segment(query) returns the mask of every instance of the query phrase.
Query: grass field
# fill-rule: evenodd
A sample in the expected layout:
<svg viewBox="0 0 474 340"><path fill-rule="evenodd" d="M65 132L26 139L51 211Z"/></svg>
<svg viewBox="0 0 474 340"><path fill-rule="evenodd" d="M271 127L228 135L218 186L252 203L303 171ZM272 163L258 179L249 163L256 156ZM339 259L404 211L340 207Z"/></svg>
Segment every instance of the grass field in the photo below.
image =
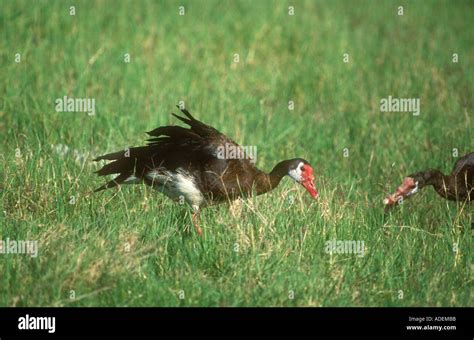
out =
<svg viewBox="0 0 474 340"><path fill-rule="evenodd" d="M441 200L430 187L384 217L382 199L410 173L435 166L448 174L456 160L455 151L461 155L473 151L474 7L471 1L134 1L1 1L0 22L0 107L1 181L0 240L37 240L38 257L21 254L0 254L0 306L472 306L472 206ZM187 231L191 225L189 211L144 186L128 186L95 194L91 191L105 182L92 173L101 166L91 159L106 152L143 144L146 132L160 125L178 123L170 114L180 101L197 117L242 144L258 147L257 166L269 172L279 160L302 157L314 165L320 197L315 201L287 177L274 192L239 203L208 208L202 212L203 237ZM420 99L421 108L419 116L406 112L380 112L380 100L389 96ZM55 100L64 96L96 99L96 113L55 111ZM364 240L365 254L328 254L324 248L328 240ZM294 6L294 15L288 15L288 6ZM404 6L404 15L398 15L398 6ZM186 15L178 15L182 4Z"/></svg>

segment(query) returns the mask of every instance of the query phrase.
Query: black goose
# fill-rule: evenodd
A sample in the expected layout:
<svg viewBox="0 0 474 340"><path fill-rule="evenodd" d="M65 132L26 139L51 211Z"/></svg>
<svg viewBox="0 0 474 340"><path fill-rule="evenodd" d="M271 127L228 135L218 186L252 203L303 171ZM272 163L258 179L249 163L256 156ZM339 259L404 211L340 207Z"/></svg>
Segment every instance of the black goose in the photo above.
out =
<svg viewBox="0 0 474 340"><path fill-rule="evenodd" d="M282 178L287 175L304 187L314 199L318 196L314 183L313 169L305 159L297 158L283 161L277 164L269 174L256 168L253 162L239 145L215 129L197 120L185 109L181 109L185 117L172 114L191 128L176 126L161 126L147 133L154 138L148 139L148 145L128 149L100 156L94 161L105 160L113 161L96 172L101 176L118 174L115 178L96 190L100 191L122 184L144 183L158 190L175 201L185 201L193 208L193 223L199 235L203 232L198 223L198 215L201 208L213 204L229 201L254 194L258 195L268 192L277 186ZM240 157L226 157L228 149L234 152L228 153Z"/></svg>
<svg viewBox="0 0 474 340"><path fill-rule="evenodd" d="M401 186L398 187L395 193L388 196L384 199L384 203L388 208L393 206L398 202L418 192L425 186L433 186L434 190L442 197L448 200L455 201L474 201L474 152L462 156L456 163L450 175L445 175L440 171L435 169L431 169L415 173L406 177Z"/></svg>

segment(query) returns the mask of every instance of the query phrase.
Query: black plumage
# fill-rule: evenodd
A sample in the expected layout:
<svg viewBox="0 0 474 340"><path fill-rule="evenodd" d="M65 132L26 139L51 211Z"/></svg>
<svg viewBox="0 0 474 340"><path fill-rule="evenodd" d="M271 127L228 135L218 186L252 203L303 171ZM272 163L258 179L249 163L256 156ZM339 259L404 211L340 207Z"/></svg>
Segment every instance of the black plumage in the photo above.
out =
<svg viewBox="0 0 474 340"><path fill-rule="evenodd" d="M474 202L474 152L465 155L457 160L450 174L446 175L437 169L430 169L418 172L408 175L397 189L395 193L387 196L383 201L387 206L387 211L396 204L418 192L425 187L432 186L439 196L451 201L461 201Z"/></svg>
<svg viewBox="0 0 474 340"><path fill-rule="evenodd" d="M415 173L408 176L414 178L420 188L431 185L440 196L448 200L455 201L466 201L464 200L474 201L474 152L473 152L463 156L457 160L450 174L446 175L436 169L431 169Z"/></svg>
<svg viewBox="0 0 474 340"><path fill-rule="evenodd" d="M279 183L282 177L289 174L307 189L314 198L318 195L314 187L312 169L307 161L300 158L279 162L269 174L257 169L252 160L248 157L233 159L218 157L220 148L232 147L239 150L241 155L245 155L245 151L235 142L217 130L197 120L185 109L181 109L185 117L172 114L177 118L189 126L189 128L178 126L162 126L146 133L152 138L147 140L147 145L108 154L98 157L94 161L107 160L111 161L96 172L99 176L116 175L116 177L95 190L99 191L130 182L143 182L159 190L172 199L179 200L182 196L192 207L196 215L200 208L209 205L229 201L254 194L262 194L276 187Z"/></svg>

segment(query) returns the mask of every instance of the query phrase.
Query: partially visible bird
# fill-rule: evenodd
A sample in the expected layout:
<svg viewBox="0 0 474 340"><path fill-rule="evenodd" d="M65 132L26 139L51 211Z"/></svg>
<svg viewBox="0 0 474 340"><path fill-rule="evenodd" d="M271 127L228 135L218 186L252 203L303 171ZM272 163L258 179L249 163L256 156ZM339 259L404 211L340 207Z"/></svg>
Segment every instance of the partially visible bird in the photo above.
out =
<svg viewBox="0 0 474 340"><path fill-rule="evenodd" d="M445 175L440 171L436 169L430 169L412 174L406 177L403 181L402 185L397 188L396 192L386 197L383 202L388 208L420 191L424 186L433 186L434 190L442 197L451 201L463 201L474 202L474 152L470 152L457 160L450 175Z"/></svg>
<svg viewBox="0 0 474 340"><path fill-rule="evenodd" d="M199 210L208 205L231 201L237 198L263 194L275 188L286 174L305 188L314 199L318 196L314 183L313 169L307 161L301 158L280 161L269 174L256 168L253 161L237 143L215 129L197 120L185 109L181 109L185 117L172 114L191 128L186 128L179 126L161 126L147 133L152 137L146 146L135 147L101 156L94 160L112 160L96 172L101 176L119 174L113 179L94 191L99 191L123 184L144 183L156 189L175 201L186 201L193 208L193 223L198 234L202 233L199 223ZM232 154L241 157L226 157L222 150L234 149Z"/></svg>

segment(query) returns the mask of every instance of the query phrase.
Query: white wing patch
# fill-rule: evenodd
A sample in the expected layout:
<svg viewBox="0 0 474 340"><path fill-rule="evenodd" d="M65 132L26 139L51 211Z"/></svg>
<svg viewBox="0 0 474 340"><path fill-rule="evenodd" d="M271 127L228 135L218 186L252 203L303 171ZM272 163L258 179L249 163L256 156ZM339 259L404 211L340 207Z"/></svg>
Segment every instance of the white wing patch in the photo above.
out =
<svg viewBox="0 0 474 340"><path fill-rule="evenodd" d="M137 184L141 183L141 179L138 178L133 175L132 175L126 179L123 183L124 184Z"/></svg>
<svg viewBox="0 0 474 340"><path fill-rule="evenodd" d="M182 196L186 202L192 206L194 210L198 210L204 201L204 196L198 188L191 175L186 171L179 167L176 172L172 172L162 169L156 169L148 172L145 176L155 184L158 190L173 200L179 200Z"/></svg>
<svg viewBox="0 0 474 340"><path fill-rule="evenodd" d="M186 201L192 206L200 206L204 200L204 197L200 190L197 187L192 177L182 172L178 172L175 177L176 186L178 191L184 196Z"/></svg>
<svg viewBox="0 0 474 340"><path fill-rule="evenodd" d="M150 180L158 184L164 185L166 182L171 180L170 174L168 171L164 170L161 171L156 169L146 173L145 177Z"/></svg>

